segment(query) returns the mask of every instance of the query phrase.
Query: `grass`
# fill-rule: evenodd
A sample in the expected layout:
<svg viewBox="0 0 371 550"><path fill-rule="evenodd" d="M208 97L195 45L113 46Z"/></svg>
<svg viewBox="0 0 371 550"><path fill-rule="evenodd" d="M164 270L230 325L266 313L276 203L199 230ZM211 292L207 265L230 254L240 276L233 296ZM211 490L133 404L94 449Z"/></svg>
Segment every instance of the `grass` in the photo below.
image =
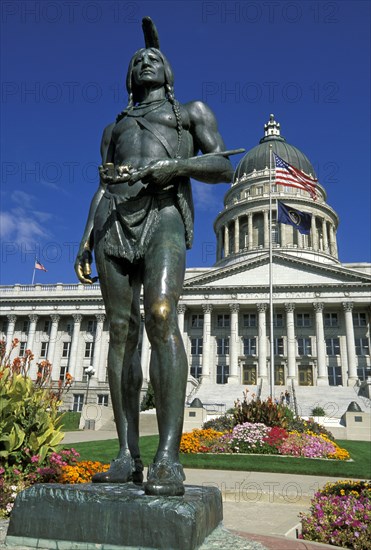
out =
<svg viewBox="0 0 371 550"><path fill-rule="evenodd" d="M63 431L76 431L79 429L79 425L81 414L82 413L77 412L70 411L63 413L63 417L61 423L61 424Z"/></svg>
<svg viewBox="0 0 371 550"><path fill-rule="evenodd" d="M282 457L275 455L229 455L197 454L181 454L181 463L187 468L253 471L307 475L332 476L337 477L371 479L371 450L369 442L358 441L338 440L338 444L349 451L353 462L333 461L288 457ZM64 447L73 447L81 454L81 460L96 460L108 464L118 453L118 443L117 439L66 445ZM145 436L140 439L141 454L144 464L148 465L152 460L156 452L158 441L158 436Z"/></svg>

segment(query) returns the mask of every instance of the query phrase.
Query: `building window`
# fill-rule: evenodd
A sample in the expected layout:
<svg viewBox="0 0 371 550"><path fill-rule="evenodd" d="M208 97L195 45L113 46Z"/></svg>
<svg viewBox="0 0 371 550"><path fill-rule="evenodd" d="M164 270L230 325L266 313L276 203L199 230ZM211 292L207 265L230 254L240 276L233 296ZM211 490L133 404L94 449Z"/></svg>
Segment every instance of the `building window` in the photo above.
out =
<svg viewBox="0 0 371 550"><path fill-rule="evenodd" d="M48 342L42 342L41 345L40 357L42 358L46 358L47 357L48 347Z"/></svg>
<svg viewBox="0 0 371 550"><path fill-rule="evenodd" d="M71 409L75 412L81 412L83 407L84 401L84 394L74 394L73 397L73 409Z"/></svg>
<svg viewBox="0 0 371 550"><path fill-rule="evenodd" d="M335 366L329 366L328 369L328 373L329 385L332 386L338 386L342 385L342 376L341 367Z"/></svg>
<svg viewBox="0 0 371 550"><path fill-rule="evenodd" d="M65 342L63 343L62 358L69 358L70 352L70 342Z"/></svg>
<svg viewBox="0 0 371 550"><path fill-rule="evenodd" d="M243 341L243 352L245 356L249 356L256 355L256 338L244 338Z"/></svg>
<svg viewBox="0 0 371 550"><path fill-rule="evenodd" d="M49 320L45 320L44 323L43 328L43 332L49 334L51 326L51 321Z"/></svg>
<svg viewBox="0 0 371 550"><path fill-rule="evenodd" d="M190 368L190 373L195 379L199 379L202 375L202 367L199 365L192 365Z"/></svg>
<svg viewBox="0 0 371 550"><path fill-rule="evenodd" d="M230 315L228 314L221 314L217 315L217 326L220 328L229 328L230 326Z"/></svg>
<svg viewBox="0 0 371 550"><path fill-rule="evenodd" d="M27 342L25 341L20 341L19 356L22 357L25 355L26 348Z"/></svg>
<svg viewBox="0 0 371 550"><path fill-rule="evenodd" d="M273 316L273 321L274 327L283 327L283 314L281 313L274 313Z"/></svg>
<svg viewBox="0 0 371 550"><path fill-rule="evenodd" d="M338 314L336 313L325 313L324 318L324 323L325 327L337 327L338 325Z"/></svg>
<svg viewBox="0 0 371 550"><path fill-rule="evenodd" d="M367 380L367 378L371 378L371 367L363 366L365 367L358 367L357 370L357 375L360 380L363 381Z"/></svg>
<svg viewBox="0 0 371 550"><path fill-rule="evenodd" d="M217 369L216 382L218 384L227 384L228 380L229 372L229 365L217 365Z"/></svg>
<svg viewBox="0 0 371 550"><path fill-rule="evenodd" d="M272 243L275 244L280 244L279 226L276 222L272 222Z"/></svg>
<svg viewBox="0 0 371 550"><path fill-rule="evenodd" d="M87 332L92 333L90 334L95 334L97 326L97 321L95 320L88 320L87 328Z"/></svg>
<svg viewBox="0 0 371 550"><path fill-rule="evenodd" d="M108 407L109 395L107 394L97 394L97 404L103 406Z"/></svg>
<svg viewBox="0 0 371 550"><path fill-rule="evenodd" d="M203 347L203 338L192 338L191 341L191 355L202 355Z"/></svg>
<svg viewBox="0 0 371 550"><path fill-rule="evenodd" d="M296 316L296 326L299 327L310 327L311 325L311 317L309 313L297 313Z"/></svg>
<svg viewBox="0 0 371 550"><path fill-rule="evenodd" d="M72 334L73 332L73 323L71 322L67 322L66 325L66 331L68 334Z"/></svg>
<svg viewBox="0 0 371 550"><path fill-rule="evenodd" d="M94 353L94 342L86 342L85 345L85 352L84 357L87 358L92 358Z"/></svg>
<svg viewBox="0 0 371 550"><path fill-rule="evenodd" d="M336 338L328 338L325 340L326 344L326 351L327 355L331 356L340 355L340 341L338 337L334 337Z"/></svg>
<svg viewBox="0 0 371 550"><path fill-rule="evenodd" d="M29 330L29 322L28 320L24 320L22 326L22 332L27 333Z"/></svg>
<svg viewBox="0 0 371 550"><path fill-rule="evenodd" d="M229 353L229 338L217 338L217 354L220 355L228 355Z"/></svg>
<svg viewBox="0 0 371 550"><path fill-rule="evenodd" d="M369 354L369 347L368 338L365 337L361 338L363 337L359 338L355 338L355 342L356 354L358 356L368 356Z"/></svg>
<svg viewBox="0 0 371 550"><path fill-rule="evenodd" d="M246 328L252 327L256 327L256 314L254 313L250 313L248 314L244 314L243 317L243 326Z"/></svg>
<svg viewBox="0 0 371 550"><path fill-rule="evenodd" d="M356 312L354 313L353 314L353 323L355 327L363 327L367 326L367 320L366 313L362 312Z"/></svg>
<svg viewBox="0 0 371 550"><path fill-rule="evenodd" d="M278 355L283 356L284 352L284 348L283 339L282 337L278 338L275 338L274 341L274 355Z"/></svg>
<svg viewBox="0 0 371 550"><path fill-rule="evenodd" d="M202 314L192 314L191 319L191 327L194 328L203 328L204 319L204 315Z"/></svg>
<svg viewBox="0 0 371 550"><path fill-rule="evenodd" d="M301 356L310 356L312 352L311 351L311 339L309 338L299 338L297 339L298 349L298 355Z"/></svg>
<svg viewBox="0 0 371 550"><path fill-rule="evenodd" d="M257 186L256 189L256 195L263 195L263 186Z"/></svg>
<svg viewBox="0 0 371 550"><path fill-rule="evenodd" d="M68 371L68 367L65 365L60 367L59 380L64 381L67 373Z"/></svg>

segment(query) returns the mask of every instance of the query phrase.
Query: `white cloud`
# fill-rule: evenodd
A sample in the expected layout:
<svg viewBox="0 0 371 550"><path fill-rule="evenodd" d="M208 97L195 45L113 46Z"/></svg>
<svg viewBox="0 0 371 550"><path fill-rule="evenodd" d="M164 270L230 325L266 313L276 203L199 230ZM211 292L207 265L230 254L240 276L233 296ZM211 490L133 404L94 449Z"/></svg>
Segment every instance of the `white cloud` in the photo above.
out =
<svg viewBox="0 0 371 550"><path fill-rule="evenodd" d="M194 182L193 180L192 185L195 206L199 209L215 211L219 208L220 210L221 203L220 198L215 192L214 186L211 184L207 184L200 182Z"/></svg>

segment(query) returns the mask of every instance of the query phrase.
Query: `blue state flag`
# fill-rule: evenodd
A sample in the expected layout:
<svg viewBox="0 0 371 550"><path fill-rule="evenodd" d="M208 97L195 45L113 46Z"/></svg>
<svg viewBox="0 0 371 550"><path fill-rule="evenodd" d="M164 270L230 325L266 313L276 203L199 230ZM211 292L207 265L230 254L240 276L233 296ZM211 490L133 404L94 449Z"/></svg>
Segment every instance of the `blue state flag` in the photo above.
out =
<svg viewBox="0 0 371 550"><path fill-rule="evenodd" d="M277 200L278 212L277 221L281 223L290 225L294 227L302 234L308 235L310 233L311 225L311 221L312 215L308 213L300 211L283 203L284 202Z"/></svg>

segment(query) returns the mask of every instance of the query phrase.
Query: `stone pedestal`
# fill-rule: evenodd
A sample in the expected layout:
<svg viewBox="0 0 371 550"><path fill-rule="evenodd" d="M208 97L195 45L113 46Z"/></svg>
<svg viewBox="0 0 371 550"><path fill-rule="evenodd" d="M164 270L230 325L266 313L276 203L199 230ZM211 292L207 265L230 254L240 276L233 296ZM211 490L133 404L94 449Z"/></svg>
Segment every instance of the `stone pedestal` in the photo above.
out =
<svg viewBox="0 0 371 550"><path fill-rule="evenodd" d="M187 486L184 497L158 497L146 496L141 487L129 483L120 485L96 484L65 485L59 484L42 484L36 485L20 493L17 497L10 521L6 542L9 547L20 547L72 550L113 550L117 548L134 547L138 549L165 549L192 550L201 545L204 540L222 521L222 500L220 491L214 487Z"/></svg>

